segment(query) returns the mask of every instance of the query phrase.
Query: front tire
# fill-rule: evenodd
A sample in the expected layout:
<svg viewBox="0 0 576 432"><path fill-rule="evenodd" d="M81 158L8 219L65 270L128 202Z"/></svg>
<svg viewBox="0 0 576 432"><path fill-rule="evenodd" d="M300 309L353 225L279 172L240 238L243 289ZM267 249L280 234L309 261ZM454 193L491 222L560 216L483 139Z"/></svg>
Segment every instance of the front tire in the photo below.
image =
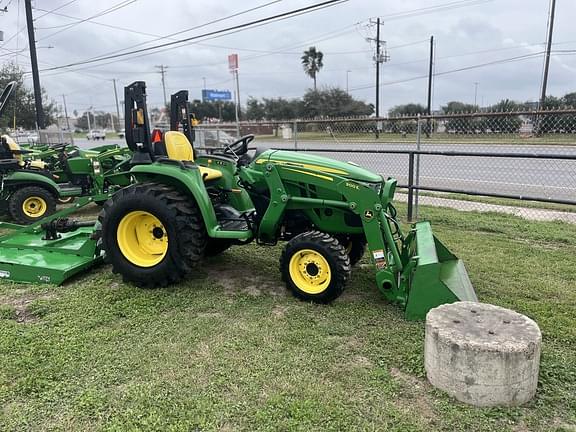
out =
<svg viewBox="0 0 576 432"><path fill-rule="evenodd" d="M8 204L8 208L11 218L17 223L25 225L31 224L51 215L56 211L56 198L49 190L36 186L27 186L16 191L10 198Z"/></svg>
<svg viewBox="0 0 576 432"><path fill-rule="evenodd" d="M329 303L341 295L350 276L351 267L349 258L344 249L337 239L325 233L317 231L311 231L300 234L289 241L283 251L280 260L280 270L284 281L294 296L303 300L319 303Z"/></svg>
<svg viewBox="0 0 576 432"><path fill-rule="evenodd" d="M75 199L77 197L71 196L63 198L58 198L57 200L58 204L68 204L72 203Z"/></svg>
<svg viewBox="0 0 576 432"><path fill-rule="evenodd" d="M131 282L141 287L151 288L175 283L183 279L203 257L207 236L204 224L199 210L193 199L170 187L155 183L144 183L130 186L121 190L105 203L98 219L101 225L101 231L95 234L102 240L101 245L106 254L107 260L112 264L114 272L121 274L125 282Z"/></svg>

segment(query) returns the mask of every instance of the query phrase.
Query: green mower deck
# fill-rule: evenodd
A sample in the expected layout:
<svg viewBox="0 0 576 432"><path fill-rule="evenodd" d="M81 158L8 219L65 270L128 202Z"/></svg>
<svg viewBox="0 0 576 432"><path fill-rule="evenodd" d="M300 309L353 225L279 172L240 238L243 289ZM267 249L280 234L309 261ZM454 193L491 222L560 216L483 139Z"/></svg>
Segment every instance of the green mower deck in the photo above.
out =
<svg viewBox="0 0 576 432"><path fill-rule="evenodd" d="M94 222L78 223L74 221L70 222L62 218L93 201L89 198L83 198L76 204L30 226L25 226L8 223L0 222L0 230L12 231L0 237L0 279L23 283L46 283L59 285L69 278L101 262L102 258L96 251L96 240L91 239L94 232Z"/></svg>
<svg viewBox="0 0 576 432"><path fill-rule="evenodd" d="M56 240L43 240L40 234L22 232L4 241L0 240L0 278L17 282L32 283L48 283L58 285L74 275L96 264L101 259L94 256L95 242L89 238L93 232L93 228L80 228L74 232L61 234L61 238Z"/></svg>

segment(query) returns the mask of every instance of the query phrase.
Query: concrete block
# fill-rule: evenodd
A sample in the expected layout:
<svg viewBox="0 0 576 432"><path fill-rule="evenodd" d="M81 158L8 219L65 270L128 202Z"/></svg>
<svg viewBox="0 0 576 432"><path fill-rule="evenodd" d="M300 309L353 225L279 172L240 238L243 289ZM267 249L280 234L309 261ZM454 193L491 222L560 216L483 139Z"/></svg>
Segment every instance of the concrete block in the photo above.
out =
<svg viewBox="0 0 576 432"><path fill-rule="evenodd" d="M512 310L484 303L468 302L459 302L440 306L429 311L426 318L425 347L425 369L430 383L461 401L478 407L501 406L516 406L528 402L535 394L537 386L541 348L541 333L537 324L529 318Z"/></svg>

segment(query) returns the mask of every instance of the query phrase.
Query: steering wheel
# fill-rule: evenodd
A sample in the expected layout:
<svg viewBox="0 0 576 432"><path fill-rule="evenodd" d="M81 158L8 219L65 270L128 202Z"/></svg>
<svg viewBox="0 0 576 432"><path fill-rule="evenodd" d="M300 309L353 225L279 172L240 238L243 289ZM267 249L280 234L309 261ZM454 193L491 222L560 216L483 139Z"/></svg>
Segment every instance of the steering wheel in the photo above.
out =
<svg viewBox="0 0 576 432"><path fill-rule="evenodd" d="M247 153L248 149L248 144L256 138L253 134L249 134L242 137L233 143L225 145L224 154L229 155L233 155L237 160L241 156Z"/></svg>
<svg viewBox="0 0 576 432"><path fill-rule="evenodd" d="M16 86L16 81L12 81L8 83L8 84L4 89L1 95L0 96L0 116L1 114L5 108Z"/></svg>
<svg viewBox="0 0 576 432"><path fill-rule="evenodd" d="M59 144L54 144L50 146L50 149L58 151L62 151L65 150L68 145L67 143L57 143Z"/></svg>

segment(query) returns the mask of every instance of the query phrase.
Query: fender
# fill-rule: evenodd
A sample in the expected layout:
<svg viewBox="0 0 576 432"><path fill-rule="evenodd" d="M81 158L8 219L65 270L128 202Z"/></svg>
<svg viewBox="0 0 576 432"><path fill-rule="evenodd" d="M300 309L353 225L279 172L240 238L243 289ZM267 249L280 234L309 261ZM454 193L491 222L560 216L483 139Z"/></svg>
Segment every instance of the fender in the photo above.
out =
<svg viewBox="0 0 576 432"><path fill-rule="evenodd" d="M214 232L217 230L218 224L212 204L205 187L199 169L192 167L183 168L177 165L171 165L163 163L154 163L150 164L136 165L130 170L130 174L134 176L138 182L151 181L156 181L174 186L181 191L190 195L194 198L201 212L207 232L210 237L214 237Z"/></svg>
<svg viewBox="0 0 576 432"><path fill-rule="evenodd" d="M56 182L47 176L42 174L29 171L17 170L8 175L4 176L3 181L3 188L10 187L20 184L32 184L43 187L53 192L56 196L60 196L59 188Z"/></svg>

